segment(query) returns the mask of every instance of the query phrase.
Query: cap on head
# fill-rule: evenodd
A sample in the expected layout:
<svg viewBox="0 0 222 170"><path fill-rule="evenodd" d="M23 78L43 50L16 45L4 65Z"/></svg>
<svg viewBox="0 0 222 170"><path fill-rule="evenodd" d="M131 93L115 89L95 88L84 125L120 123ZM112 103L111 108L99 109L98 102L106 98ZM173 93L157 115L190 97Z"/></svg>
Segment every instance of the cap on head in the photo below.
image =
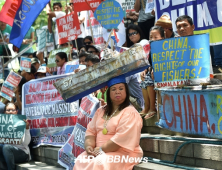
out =
<svg viewBox="0 0 222 170"><path fill-rule="evenodd" d="M107 82L107 86L110 87L116 84L122 83L126 83L125 76L124 75L120 75L120 76L115 77L111 79Z"/></svg>
<svg viewBox="0 0 222 170"><path fill-rule="evenodd" d="M39 60L36 58L31 58L31 64L37 63L38 62L39 64Z"/></svg>

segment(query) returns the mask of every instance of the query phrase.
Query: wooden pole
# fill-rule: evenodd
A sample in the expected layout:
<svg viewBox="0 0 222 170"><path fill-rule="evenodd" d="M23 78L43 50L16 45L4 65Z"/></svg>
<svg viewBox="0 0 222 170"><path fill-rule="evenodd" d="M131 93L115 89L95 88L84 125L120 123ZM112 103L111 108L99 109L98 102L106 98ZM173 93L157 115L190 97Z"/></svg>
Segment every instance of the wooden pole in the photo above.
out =
<svg viewBox="0 0 222 170"><path fill-rule="evenodd" d="M105 46L105 50L108 46L109 42L111 38L112 33L114 29L112 29L110 33L107 41Z"/></svg>
<svg viewBox="0 0 222 170"><path fill-rule="evenodd" d="M89 21L91 34L93 42L94 45L95 43L93 34L92 27L90 17L89 11L87 11L88 15L88 19Z"/></svg>

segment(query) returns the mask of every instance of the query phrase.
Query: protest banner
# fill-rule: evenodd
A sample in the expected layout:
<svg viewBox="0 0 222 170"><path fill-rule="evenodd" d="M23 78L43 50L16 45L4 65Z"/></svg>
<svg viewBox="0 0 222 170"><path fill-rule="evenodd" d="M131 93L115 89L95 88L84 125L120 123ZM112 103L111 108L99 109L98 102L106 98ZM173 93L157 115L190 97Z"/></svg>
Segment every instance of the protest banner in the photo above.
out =
<svg viewBox="0 0 222 170"><path fill-rule="evenodd" d="M23 70L27 72L30 72L31 70L31 58L21 57L20 64L20 70L23 71Z"/></svg>
<svg viewBox="0 0 222 170"><path fill-rule="evenodd" d="M185 37L172 38L151 42L151 53L153 70L154 74L155 84L156 87L177 86L182 84L189 85L198 85L201 83L205 83L209 81L210 77L210 59L209 38L209 34L204 34L200 35L196 35Z"/></svg>
<svg viewBox="0 0 222 170"><path fill-rule="evenodd" d="M75 9L74 8L75 12L79 12L87 10L91 10L95 11L97 7L98 7L101 2L101 0L73 0L73 4Z"/></svg>
<svg viewBox="0 0 222 170"><path fill-rule="evenodd" d="M79 36L81 33L78 17L76 12L74 12L70 14L60 18L56 20L57 28L58 28L59 44L63 44L72 40L74 40L78 38L78 34Z"/></svg>
<svg viewBox="0 0 222 170"><path fill-rule="evenodd" d="M130 12L131 11L135 11L134 8L135 0L119 0L120 3L122 7L123 11Z"/></svg>
<svg viewBox="0 0 222 170"><path fill-rule="evenodd" d="M78 101L70 103L65 103L60 94L52 84L62 78L66 77L66 75L58 75L56 76L51 76L27 82L23 87L22 94L22 114L27 116L30 124L30 131L32 138L31 142L33 147L36 147L42 145L47 145L60 146L64 145L73 131L76 124L77 116L78 109L79 105Z"/></svg>
<svg viewBox="0 0 222 170"><path fill-rule="evenodd" d="M154 0L156 9L155 14L157 19L161 17L164 13L165 14L169 16L174 24L177 18L177 17L185 14L193 18L193 20L195 27L195 34L209 33L210 35L210 43L211 45L222 44L222 34L219 33L222 32L222 11L221 0L214 1L210 0L197 0L193 1L190 0L189 2L180 0ZM173 24L173 29L176 30L176 26L177 25Z"/></svg>
<svg viewBox="0 0 222 170"><path fill-rule="evenodd" d="M85 28L85 32L87 36L92 36L91 30L90 27L90 22L91 24L93 35L94 40L95 44L102 46L104 46L103 32L103 28L100 24L96 19L94 16L93 12L91 11L89 11L89 16L87 12L86 17L84 22Z"/></svg>
<svg viewBox="0 0 222 170"><path fill-rule="evenodd" d="M153 9L154 11L154 0L147 0L145 11L145 13L151 13L152 11Z"/></svg>
<svg viewBox="0 0 222 170"><path fill-rule="evenodd" d="M55 61L56 59L56 54L59 52L65 52L67 55L68 56L70 52L70 48L68 47L64 48L62 48L54 50L51 51L49 55L47 66L49 69L50 67L50 71L55 72L53 71L57 71L57 66Z"/></svg>
<svg viewBox="0 0 222 170"><path fill-rule="evenodd" d="M19 145L23 136L25 133L26 123L23 121L26 120L26 116L22 115L8 114L0 114L0 144L10 144Z"/></svg>
<svg viewBox="0 0 222 170"><path fill-rule="evenodd" d="M94 13L94 15L98 22L106 29L117 29L118 26L121 22L124 16L123 10L118 2L114 0L107 0L103 2L102 2L98 7Z"/></svg>
<svg viewBox="0 0 222 170"><path fill-rule="evenodd" d="M38 39L37 47L38 51L44 51L44 50L46 46L47 33L46 29L37 29L36 31L37 39L38 37L37 41Z"/></svg>
<svg viewBox="0 0 222 170"><path fill-rule="evenodd" d="M222 139L222 94L221 85L210 85L205 87L207 89L197 88L190 86L184 89L165 89L167 88L159 89L161 92L161 99L162 103L159 103L160 118L157 125L168 130L183 133L203 136L205 137Z"/></svg>
<svg viewBox="0 0 222 170"><path fill-rule="evenodd" d="M19 75L12 71L11 71L6 79L7 83L8 82L15 87L17 87L20 82L22 78L23 77Z"/></svg>
<svg viewBox="0 0 222 170"><path fill-rule="evenodd" d="M110 79L117 76L122 75L129 76L136 73L143 71L147 68L148 62L147 57L142 46L138 43L138 47L131 48L128 50L116 55L115 57L109 58L102 62L95 64L94 65L74 74L71 74L65 78L58 81L53 84L58 90L66 102L69 102L77 100L101 88L106 86L106 82Z"/></svg>
<svg viewBox="0 0 222 170"><path fill-rule="evenodd" d="M14 19L19 6L20 6L21 2L23 1L21 0L16 0L18 1L10 0L6 0L5 3L2 8L0 12L0 21L1 21L8 24L8 25L12 26L13 24Z"/></svg>
<svg viewBox="0 0 222 170"><path fill-rule="evenodd" d="M19 48L21 48L20 47L25 36L31 26L40 13L46 5L50 0L33 1L31 2L24 0L23 0L16 12L10 36L10 43Z"/></svg>
<svg viewBox="0 0 222 170"><path fill-rule="evenodd" d="M73 168L75 163L75 159L83 152L85 151L84 148L85 134L87 127L88 124L92 119L96 111L99 107L99 100L91 95L89 95L83 98L78 112L78 117L75 128L74 129L70 137L64 146L59 150L58 155L58 163L64 167L68 170Z"/></svg>

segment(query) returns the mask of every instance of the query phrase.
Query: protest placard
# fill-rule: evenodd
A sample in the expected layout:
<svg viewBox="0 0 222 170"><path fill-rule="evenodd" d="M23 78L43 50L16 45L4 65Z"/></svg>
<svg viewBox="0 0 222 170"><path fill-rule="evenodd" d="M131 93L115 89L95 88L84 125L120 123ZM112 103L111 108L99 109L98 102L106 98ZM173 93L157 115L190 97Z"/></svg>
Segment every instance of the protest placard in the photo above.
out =
<svg viewBox="0 0 222 170"><path fill-rule="evenodd" d="M1 91L3 93L9 96L9 97L13 97L14 95L14 90L13 92L14 88L11 84L6 81L5 81L2 86Z"/></svg>
<svg viewBox="0 0 222 170"><path fill-rule="evenodd" d="M79 102L77 101L70 103L65 103L60 94L57 90L53 85L58 80L67 76L68 75L56 75L30 81L23 85L22 96L22 114L27 116L30 124L30 132L32 137L31 141L33 148L42 145L46 145L61 146L65 144L72 133L76 123L79 105Z"/></svg>
<svg viewBox="0 0 222 170"><path fill-rule="evenodd" d="M54 42L53 34L49 32L48 28L46 34L46 41L47 39L46 44L47 46L51 46Z"/></svg>
<svg viewBox="0 0 222 170"><path fill-rule="evenodd" d="M46 45L47 33L46 29L38 29L37 28L36 33L38 40L37 47L38 51L43 51L45 49Z"/></svg>
<svg viewBox="0 0 222 170"><path fill-rule="evenodd" d="M151 13L152 11L153 9L154 11L154 0L147 0L145 11L145 13Z"/></svg>
<svg viewBox="0 0 222 170"><path fill-rule="evenodd" d="M75 70L80 66L78 65L66 65L65 72L66 73L71 73L75 71L73 70Z"/></svg>
<svg viewBox="0 0 222 170"><path fill-rule="evenodd" d="M103 2L102 2L98 7L94 13L94 15L98 22L106 29L117 29L118 26L121 22L124 16L123 10L118 2L114 0L107 0Z"/></svg>
<svg viewBox="0 0 222 170"><path fill-rule="evenodd" d="M84 150L85 133L87 128L88 123L91 121L96 111L99 107L99 103L98 99L94 97L91 94L81 99L83 100L82 101L80 107L78 111L78 117L75 128L74 129L68 140L64 146L59 150L58 155L58 163L67 169L73 169L75 162L75 160Z"/></svg>
<svg viewBox="0 0 222 170"><path fill-rule="evenodd" d="M31 70L31 58L21 57L20 64L20 70L23 71L23 70L27 72L30 72Z"/></svg>
<svg viewBox="0 0 222 170"><path fill-rule="evenodd" d="M208 82L210 77L210 63L209 34L204 34L200 35L196 35L192 36L166 39L152 42L151 45L151 52L153 71L154 72L155 86L158 87L175 86L183 84L188 85L198 85L203 82Z"/></svg>
<svg viewBox="0 0 222 170"><path fill-rule="evenodd" d="M75 12L79 12L87 10L91 10L95 11L97 7L98 7L101 2L101 0L73 0L73 3L75 4L73 4L75 8Z"/></svg>
<svg viewBox="0 0 222 170"><path fill-rule="evenodd" d="M135 11L134 8L135 0L120 0L119 2L121 3L122 7L123 10L127 12L131 11Z"/></svg>
<svg viewBox="0 0 222 170"><path fill-rule="evenodd" d="M49 55L47 66L49 69L50 67L50 71L55 72L53 71L57 71L57 66L55 61L56 59L56 54L59 52L65 52L67 55L68 56L70 52L70 48L68 47L64 48L62 48L54 50L51 51Z"/></svg>
<svg viewBox="0 0 222 170"><path fill-rule="evenodd" d="M13 85L15 87L17 87L20 82L22 78L23 77L19 75L12 71L11 71L6 79L6 81Z"/></svg>
<svg viewBox="0 0 222 170"><path fill-rule="evenodd" d="M80 26L77 14L78 13L74 12L70 14L60 18L56 20L57 25L58 29L59 40L59 44L63 44L72 40L73 40L77 39L78 35L82 34L81 33Z"/></svg>
<svg viewBox="0 0 222 170"><path fill-rule="evenodd" d="M27 124L23 121L26 120L26 116L22 115L8 114L0 114L0 144L12 144L16 145L20 144L21 139L23 136L25 132L26 125Z"/></svg>

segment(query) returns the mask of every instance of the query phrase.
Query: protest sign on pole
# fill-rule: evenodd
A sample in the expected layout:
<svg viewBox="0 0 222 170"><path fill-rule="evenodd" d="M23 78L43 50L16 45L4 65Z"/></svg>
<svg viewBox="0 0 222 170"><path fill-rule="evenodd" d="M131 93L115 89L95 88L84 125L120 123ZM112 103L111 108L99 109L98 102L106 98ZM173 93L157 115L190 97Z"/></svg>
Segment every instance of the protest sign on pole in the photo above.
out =
<svg viewBox="0 0 222 170"><path fill-rule="evenodd" d="M99 107L99 100L90 94L82 99L82 101L80 107L78 111L78 117L75 128L74 129L70 137L66 143L59 151L58 154L58 163L67 169L73 169L75 162L75 160L84 150L85 133L87 128L88 123L91 121L96 111Z"/></svg>
<svg viewBox="0 0 222 170"><path fill-rule="evenodd" d="M77 14L78 13L74 12L70 14L60 18L56 20L58 31L59 40L59 44L63 44L69 42L69 41L77 39L79 37L77 36L81 34L80 26Z"/></svg>
<svg viewBox="0 0 222 170"><path fill-rule="evenodd" d="M172 38L151 42L151 53L153 70L154 74L155 84L156 87L164 87L177 86L182 84L189 85L198 85L201 83L207 83L210 79L210 59L209 38L209 34L204 34L200 35L197 35L185 37Z"/></svg>
<svg viewBox="0 0 222 170"><path fill-rule="evenodd" d="M5 81L2 86L1 91L3 93L7 95L11 98L14 96L14 90L13 92L14 88L11 84L6 81Z"/></svg>
<svg viewBox="0 0 222 170"><path fill-rule="evenodd" d="M122 6L123 11L129 12L130 11L135 11L134 8L135 0L119 0L119 1Z"/></svg>
<svg viewBox="0 0 222 170"><path fill-rule="evenodd" d="M6 81L13 85L15 87L17 87L20 82L22 78L23 77L19 75L12 71L11 71L6 79Z"/></svg>
<svg viewBox="0 0 222 170"><path fill-rule="evenodd" d="M51 69L49 70L53 72L56 71L57 71L57 66L55 61L56 59L56 54L59 52L65 52L67 55L68 57L70 50L67 46L67 48L62 48L54 50L51 51L48 59L47 67Z"/></svg>
<svg viewBox="0 0 222 170"><path fill-rule="evenodd" d="M37 28L36 33L38 40L37 47L38 51L44 51L44 50L46 46L47 33L46 29L38 29Z"/></svg>
<svg viewBox="0 0 222 170"><path fill-rule="evenodd" d="M117 1L113 0L107 0L103 2L102 2L98 7L94 13L94 15L98 22L106 29L117 29L118 26L121 22L124 16L124 14L120 4Z"/></svg>
<svg viewBox="0 0 222 170"><path fill-rule="evenodd" d="M60 94L55 88L53 84L60 79L66 77L66 75L59 75L55 76L51 76L27 82L23 87L22 94L22 114L27 116L30 124L30 131L32 138L31 142L33 147L36 147L42 145L46 145L61 146L65 144L72 133L74 128L76 124L79 104L77 101L70 103L65 103Z"/></svg>
<svg viewBox="0 0 222 170"><path fill-rule="evenodd" d="M190 0L189 2L180 0L154 0L155 5L156 9L155 14L157 19L164 15L164 14L170 16L171 19L173 24L173 29L176 30L176 25L174 24L178 16L184 15L185 14L191 17L193 20L195 27L195 34L208 33L210 34L210 44L213 45L222 44L222 11L221 0Z"/></svg>
<svg viewBox="0 0 222 170"><path fill-rule="evenodd" d="M30 72L31 70L31 58L21 57L20 62L20 69L21 71L25 70L26 72Z"/></svg>
<svg viewBox="0 0 222 170"><path fill-rule="evenodd" d="M75 12L79 12L87 10L91 10L95 11L97 7L98 7L101 2L101 0L87 0L89 1L85 0L80 0L82 1L78 0L73 0L73 3Z"/></svg>
<svg viewBox="0 0 222 170"><path fill-rule="evenodd" d="M8 114L0 114L0 144L10 144L19 145L21 140L25 133L26 123L23 121L26 120L26 116L22 115Z"/></svg>

